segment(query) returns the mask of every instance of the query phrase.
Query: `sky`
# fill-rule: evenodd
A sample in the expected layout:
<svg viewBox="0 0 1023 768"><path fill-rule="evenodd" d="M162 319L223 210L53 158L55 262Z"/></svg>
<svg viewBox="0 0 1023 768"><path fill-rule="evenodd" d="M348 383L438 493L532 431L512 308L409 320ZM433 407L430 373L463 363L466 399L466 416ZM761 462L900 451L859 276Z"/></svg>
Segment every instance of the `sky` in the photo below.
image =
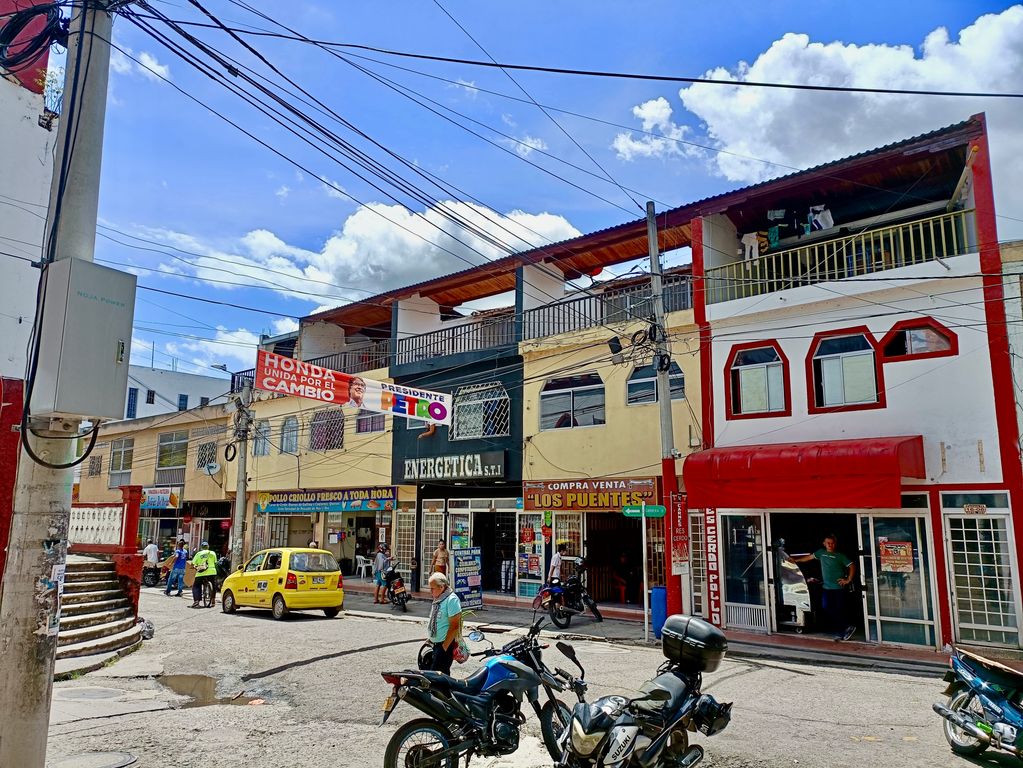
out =
<svg viewBox="0 0 1023 768"><path fill-rule="evenodd" d="M1023 124L1023 100L819 93L517 72L427 61L264 37L244 39L292 82L287 100L399 178L393 186L357 167L324 138L304 141L180 58L159 41L120 17L115 22L103 163L97 260L137 272L140 285L232 304L245 310L140 290L136 307L132 362L206 373L217 363L236 371L254 366L258 336L296 329L298 317L505 255L640 218L647 199L662 210L955 123L983 110L988 116L1001 240L1023 237ZM1023 67L1023 6L965 0L914 2L839 2L520 2L513 5L452 0L394 0L386 4L320 0L251 0L249 5L309 38L433 55L565 68L742 80L962 91L1017 92ZM221 31L191 27L189 31L266 82L282 82L276 72ZM210 0L205 7L231 27L282 31L238 1ZM153 6L173 19L208 22L187 0L153 0ZM455 226L437 205L473 223L472 232ZM685 252L665 255L668 265L686 260Z"/></svg>

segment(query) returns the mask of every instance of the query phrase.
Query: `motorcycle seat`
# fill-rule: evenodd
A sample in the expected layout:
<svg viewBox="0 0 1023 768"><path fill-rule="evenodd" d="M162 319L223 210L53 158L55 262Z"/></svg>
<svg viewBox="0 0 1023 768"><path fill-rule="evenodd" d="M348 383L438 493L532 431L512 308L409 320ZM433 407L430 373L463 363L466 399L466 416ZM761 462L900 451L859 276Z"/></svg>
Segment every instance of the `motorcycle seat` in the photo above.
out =
<svg viewBox="0 0 1023 768"><path fill-rule="evenodd" d="M961 659L979 675L992 683L1011 690L1023 691L1023 673L991 659L958 648L958 653Z"/></svg>
<svg viewBox="0 0 1023 768"><path fill-rule="evenodd" d="M486 667L482 667L466 678L460 679L434 671L425 671L420 673L429 681L432 686L444 690L472 695L476 695L480 693L488 677L488 671Z"/></svg>
<svg viewBox="0 0 1023 768"><path fill-rule="evenodd" d="M665 690L671 695L667 701L648 701L638 702L634 707L638 712L650 715L661 715L672 712L678 708L684 700L688 689L686 684L675 675L671 673L664 673L645 683L640 687L640 691L645 694L657 689Z"/></svg>

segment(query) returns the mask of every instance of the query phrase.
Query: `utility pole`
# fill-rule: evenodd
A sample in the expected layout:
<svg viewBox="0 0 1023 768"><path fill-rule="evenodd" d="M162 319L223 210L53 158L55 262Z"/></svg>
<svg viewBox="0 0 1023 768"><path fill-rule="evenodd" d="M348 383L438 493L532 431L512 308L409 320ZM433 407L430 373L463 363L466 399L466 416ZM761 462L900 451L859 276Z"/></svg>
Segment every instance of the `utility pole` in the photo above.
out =
<svg viewBox="0 0 1023 768"><path fill-rule="evenodd" d="M0 604L0 765L44 768L50 711L55 656L71 506L73 469L49 469L22 453L18 469L9 549ZM112 17L93 2L75 4L70 26L63 102L65 111L59 123L48 213L44 237L43 260L94 259L101 160L109 69ZM77 441L66 439L79 430L80 420L45 420L30 424L39 436L27 435L37 456L52 464L67 464L73 459ZM36 344L40 344L41 318L36 320ZM62 311L63 307L45 307L46 312Z"/></svg>
<svg viewBox="0 0 1023 768"><path fill-rule="evenodd" d="M662 467L662 490L669 512L665 517L665 539L667 616L683 612L681 579L673 576L673 542L676 536L675 528L679 525L687 526L686 518L675 520L675 503L678 496L678 487L676 471L676 453L674 445L669 373L671 362L663 300L662 268L660 258L654 203L649 200L646 205L648 244L650 263L652 300L656 330L655 347L656 390L659 409ZM644 532L647 521L643 517Z"/></svg>
<svg viewBox="0 0 1023 768"><path fill-rule="evenodd" d="M247 460L249 432L253 419L249 406L251 402L251 386L248 379L243 379L243 388L240 397L235 398L237 409L235 416L235 436L238 446L238 469L234 514L231 531L232 549L231 561L232 569L236 569L242 564L244 543L244 527L247 503Z"/></svg>

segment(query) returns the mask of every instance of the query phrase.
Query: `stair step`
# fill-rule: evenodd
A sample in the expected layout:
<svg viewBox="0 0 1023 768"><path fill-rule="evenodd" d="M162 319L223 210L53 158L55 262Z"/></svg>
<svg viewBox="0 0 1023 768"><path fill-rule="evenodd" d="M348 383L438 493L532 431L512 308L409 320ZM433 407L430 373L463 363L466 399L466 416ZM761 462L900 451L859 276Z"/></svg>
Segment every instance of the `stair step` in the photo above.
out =
<svg viewBox="0 0 1023 768"><path fill-rule="evenodd" d="M68 603L66 595L62 600L61 609L62 617L86 615L105 611L117 608L130 608L130 603L126 598L119 594L116 598L91 601L85 601L77 603Z"/></svg>
<svg viewBox="0 0 1023 768"><path fill-rule="evenodd" d="M97 580L70 582L65 582L64 589L65 593L91 592L103 590L119 589L121 584L115 579L105 579L103 580Z"/></svg>
<svg viewBox="0 0 1023 768"><path fill-rule="evenodd" d="M67 631L102 624L132 616L130 605L106 610L101 610L73 615L69 615L62 609L59 628L62 635Z"/></svg>
<svg viewBox="0 0 1023 768"><path fill-rule="evenodd" d="M119 589L107 589L85 592L65 592L62 599L62 604L73 605L102 601L124 597Z"/></svg>
<svg viewBox="0 0 1023 768"><path fill-rule="evenodd" d="M68 560L66 563L66 571L77 572L98 571L112 569L113 565L109 560L92 560L88 561L76 560Z"/></svg>
<svg viewBox="0 0 1023 768"><path fill-rule="evenodd" d="M116 579L116 570L112 565L108 565L102 568L85 570L72 570L69 566L65 573L65 583L97 580Z"/></svg>
<svg viewBox="0 0 1023 768"><path fill-rule="evenodd" d="M142 624L135 624L128 629L119 633L94 639L87 640L57 647L56 659L64 659L101 653L117 650L130 646L138 642L141 637Z"/></svg>
<svg viewBox="0 0 1023 768"><path fill-rule="evenodd" d="M65 630L62 626L59 632L58 639L58 649L85 641L112 636L130 629L136 622L133 616L129 615L118 619L97 625Z"/></svg>

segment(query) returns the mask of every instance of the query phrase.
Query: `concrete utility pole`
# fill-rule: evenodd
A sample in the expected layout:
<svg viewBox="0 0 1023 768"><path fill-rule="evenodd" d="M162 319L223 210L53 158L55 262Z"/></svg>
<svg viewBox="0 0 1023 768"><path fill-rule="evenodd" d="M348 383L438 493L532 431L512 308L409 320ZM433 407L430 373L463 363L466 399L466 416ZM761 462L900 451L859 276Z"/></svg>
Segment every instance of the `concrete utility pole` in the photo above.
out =
<svg viewBox="0 0 1023 768"><path fill-rule="evenodd" d="M0 766L44 767L49 723L54 664L72 496L73 469L51 469L32 461L23 451L19 464L9 548L0 608ZM56 241L54 259L94 259L101 160L108 81L112 17L92 3L74 4L68 45L64 95L65 114L59 124L43 255L47 259L49 243ZM77 441L65 438L78 432L79 420L52 422L48 419L32 425L43 437L29 437L36 455L52 464L67 464L73 459ZM59 220L54 221L57 199L61 200ZM63 307L46 307L46 312L61 311ZM66 165L63 195L60 181Z"/></svg>
<svg viewBox="0 0 1023 768"><path fill-rule="evenodd" d="M247 503L247 460L249 432L253 419L249 406L251 402L251 389L248 379L243 379L242 395L235 400L237 407L235 422L235 435L238 445L238 470L234 514L231 531L232 549L231 561L232 569L236 569L242 564L244 541L244 525Z"/></svg>
<svg viewBox="0 0 1023 768"><path fill-rule="evenodd" d="M677 521L674 513L678 490L676 470L676 454L674 444L669 370L671 362L663 300L662 268L660 258L654 203L649 200L646 205L648 244L650 263L652 300L656 329L655 350L656 388L659 413L662 465L662 489L665 503L669 511L665 518L666 595L667 603L667 614L671 615L683 612L681 579L673 576L673 542L676 535L675 528L680 522L685 525L687 520ZM644 516L643 520L644 530L647 523Z"/></svg>

